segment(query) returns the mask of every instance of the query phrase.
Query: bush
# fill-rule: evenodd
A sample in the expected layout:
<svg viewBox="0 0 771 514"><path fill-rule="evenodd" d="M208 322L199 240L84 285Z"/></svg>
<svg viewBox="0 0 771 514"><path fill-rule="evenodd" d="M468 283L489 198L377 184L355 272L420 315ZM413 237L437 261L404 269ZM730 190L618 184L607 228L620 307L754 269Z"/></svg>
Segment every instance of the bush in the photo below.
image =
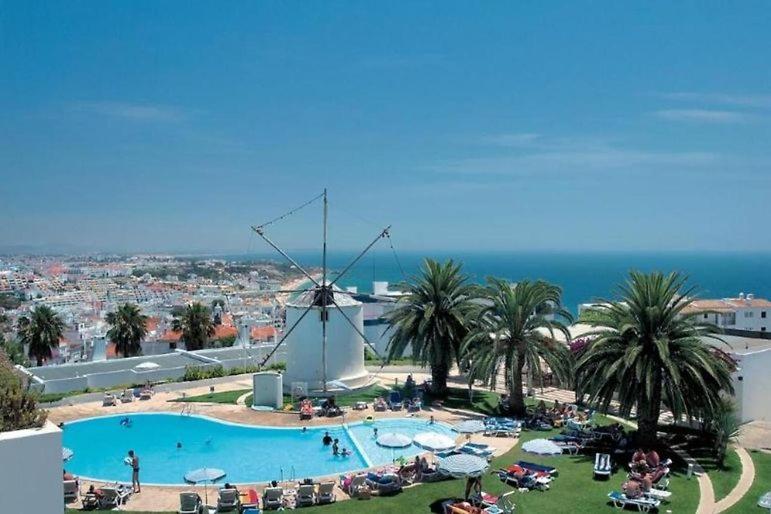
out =
<svg viewBox="0 0 771 514"><path fill-rule="evenodd" d="M220 365L219 365L208 368L200 366L186 366L182 381L194 381L222 377L226 375L224 368Z"/></svg>
<svg viewBox="0 0 771 514"><path fill-rule="evenodd" d="M47 417L47 412L37 407L38 395L30 389L30 385L25 377L19 374L8 359L4 352L0 350L0 432L40 427L44 424Z"/></svg>

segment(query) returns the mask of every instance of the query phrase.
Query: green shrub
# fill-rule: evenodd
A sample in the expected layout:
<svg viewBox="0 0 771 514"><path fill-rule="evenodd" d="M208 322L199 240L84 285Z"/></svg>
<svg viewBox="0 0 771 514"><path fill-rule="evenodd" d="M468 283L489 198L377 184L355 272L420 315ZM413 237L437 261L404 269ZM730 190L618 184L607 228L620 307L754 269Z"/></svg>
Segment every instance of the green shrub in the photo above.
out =
<svg viewBox="0 0 771 514"><path fill-rule="evenodd" d="M44 424L47 417L47 412L37 407L38 394L30 389L30 385L25 376L19 374L8 359L4 352L0 350L0 432L17 430L40 427Z"/></svg>
<svg viewBox="0 0 771 514"><path fill-rule="evenodd" d="M226 375L224 368L220 365L219 365L208 368L201 366L186 366L182 381L195 381L208 379L222 377Z"/></svg>

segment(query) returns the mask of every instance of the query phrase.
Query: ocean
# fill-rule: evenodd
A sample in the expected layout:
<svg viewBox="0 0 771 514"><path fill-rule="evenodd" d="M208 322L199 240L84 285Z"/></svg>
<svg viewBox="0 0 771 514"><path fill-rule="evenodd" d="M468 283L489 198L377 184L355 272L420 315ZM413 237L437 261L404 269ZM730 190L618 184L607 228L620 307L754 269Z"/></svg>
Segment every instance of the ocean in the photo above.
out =
<svg viewBox="0 0 771 514"><path fill-rule="evenodd" d="M705 298L737 297L740 292L753 293L758 297L771 297L771 254L707 253L571 253L477 252L397 253L397 258L391 251L378 251L367 254L337 282L341 286L356 286L360 292L372 292L372 281L386 281L395 285L416 273L425 257L441 260L450 258L462 263L464 271L473 282L483 282L487 276L495 276L514 281L525 279L543 279L560 286L563 291L563 304L574 313L578 312L578 304L604 298L615 298L620 283L625 280L629 270L652 271L680 271L688 276L688 284L697 286L698 296ZM329 268L340 272L356 255L351 252L333 252L328 255ZM291 254L301 265L314 266L321 264L319 252L296 252ZM275 254L238 256L238 258L270 258L276 260L282 258Z"/></svg>

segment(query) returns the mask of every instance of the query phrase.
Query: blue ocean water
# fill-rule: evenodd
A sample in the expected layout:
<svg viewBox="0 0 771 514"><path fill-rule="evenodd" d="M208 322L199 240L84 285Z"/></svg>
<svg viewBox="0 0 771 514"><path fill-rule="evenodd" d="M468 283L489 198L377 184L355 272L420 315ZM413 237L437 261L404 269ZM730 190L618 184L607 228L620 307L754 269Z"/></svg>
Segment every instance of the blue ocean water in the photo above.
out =
<svg viewBox="0 0 771 514"><path fill-rule="evenodd" d="M441 260L451 258L463 264L464 270L474 282L483 282L487 276L496 276L514 281L525 279L545 279L563 288L563 304L575 314L578 304L601 298L613 298L617 292L617 286L625 280L629 270L652 271L680 271L689 277L689 284L698 287L698 296L710 298L736 297L739 292L754 293L759 297L771 297L771 254L705 253L579 253L450 252L425 253L397 252L398 261L390 251L376 251L366 255L361 261L341 278L338 284L342 286L357 286L361 292L371 292L373 279L397 283L406 277L415 274L426 256ZM332 252L328 256L329 268L340 271L356 256L352 252ZM299 252L292 255L303 265L320 265L319 252ZM259 257L281 258L275 254L265 254Z"/></svg>

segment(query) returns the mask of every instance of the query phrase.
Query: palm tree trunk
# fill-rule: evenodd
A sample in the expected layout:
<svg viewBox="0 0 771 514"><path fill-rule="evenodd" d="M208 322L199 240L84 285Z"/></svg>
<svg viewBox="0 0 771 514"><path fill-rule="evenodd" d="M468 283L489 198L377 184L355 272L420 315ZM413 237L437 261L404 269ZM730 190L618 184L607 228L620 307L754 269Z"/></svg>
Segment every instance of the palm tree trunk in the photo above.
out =
<svg viewBox="0 0 771 514"><path fill-rule="evenodd" d="M522 380L524 361L524 356L520 355L516 362L511 376L511 380L509 386L509 410L515 415L520 417L526 415L526 410L522 385Z"/></svg>
<svg viewBox="0 0 771 514"><path fill-rule="evenodd" d="M660 415L662 387L660 377L660 373L654 373L654 384L651 398L648 400L642 393L638 403L637 409L638 425L638 440L639 444L647 448L654 446L658 440L657 436L658 422Z"/></svg>
<svg viewBox="0 0 771 514"><path fill-rule="evenodd" d="M431 365L432 385L432 396L440 398L446 398L448 394L447 379L449 372L448 366L443 362L438 362Z"/></svg>

